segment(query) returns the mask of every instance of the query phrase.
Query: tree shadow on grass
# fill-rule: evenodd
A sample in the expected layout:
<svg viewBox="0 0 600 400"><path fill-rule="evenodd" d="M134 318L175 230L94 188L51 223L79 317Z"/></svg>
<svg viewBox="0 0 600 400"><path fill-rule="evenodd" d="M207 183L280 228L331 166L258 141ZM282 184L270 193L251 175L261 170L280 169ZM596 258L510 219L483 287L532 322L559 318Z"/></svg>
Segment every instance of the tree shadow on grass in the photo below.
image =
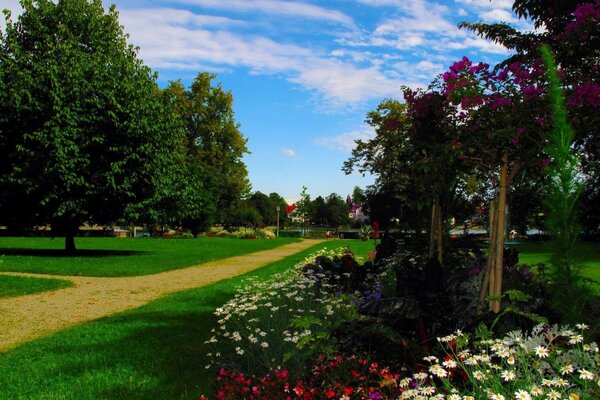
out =
<svg viewBox="0 0 600 400"><path fill-rule="evenodd" d="M81 249L71 254L67 253L64 249L42 249L20 248L0 248L0 256L28 256L32 257L69 258L77 257L90 258L100 258L118 256L133 256L147 254L151 252L134 250L113 250L91 249Z"/></svg>
<svg viewBox="0 0 600 400"><path fill-rule="evenodd" d="M218 325L212 311L223 304L231 295L231 287L224 287L207 296L194 295L195 290L178 294L156 304L151 303L139 309L96 321L57 333L51 336L22 346L6 354L9 358L0 360L0 375L10 371L8 381L4 382L4 390L17 390L26 382L27 391L35 397L41 394L51 397L82 400L87 399L197 399L201 393L212 395L214 389L215 371L205 369L208 359L206 354L212 350L204 342L211 337L210 329ZM11 393L5 393L0 387L0 398L10 398Z"/></svg>

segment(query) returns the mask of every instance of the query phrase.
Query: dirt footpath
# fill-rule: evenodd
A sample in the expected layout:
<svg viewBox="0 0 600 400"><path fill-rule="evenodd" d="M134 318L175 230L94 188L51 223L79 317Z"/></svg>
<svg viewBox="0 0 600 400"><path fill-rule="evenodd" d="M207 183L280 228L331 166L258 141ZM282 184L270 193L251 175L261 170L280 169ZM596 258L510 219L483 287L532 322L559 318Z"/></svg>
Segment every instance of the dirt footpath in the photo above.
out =
<svg viewBox="0 0 600 400"><path fill-rule="evenodd" d="M160 297L176 292L208 285L220 280L246 273L304 250L319 243L321 240L306 240L272 249L205 263L187 268L150 275L131 277L85 277L11 273L1 274L20 276L51 277L72 281L75 287L5 299L0 299L0 351L5 351L25 342L77 324L141 306Z"/></svg>

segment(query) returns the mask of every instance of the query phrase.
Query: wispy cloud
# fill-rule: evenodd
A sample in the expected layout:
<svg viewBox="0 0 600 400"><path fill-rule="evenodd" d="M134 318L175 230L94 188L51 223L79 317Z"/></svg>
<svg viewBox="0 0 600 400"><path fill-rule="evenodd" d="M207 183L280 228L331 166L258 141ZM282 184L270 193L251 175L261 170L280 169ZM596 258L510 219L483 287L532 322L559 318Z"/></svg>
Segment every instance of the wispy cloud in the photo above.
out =
<svg viewBox="0 0 600 400"><path fill-rule="evenodd" d="M296 152L292 149L288 148L284 148L283 150L282 148L282 154L286 156L291 158L296 156Z"/></svg>
<svg viewBox="0 0 600 400"><path fill-rule="evenodd" d="M347 132L339 135L316 138L315 143L333 150L344 152L351 152L356 146L356 140L367 140L371 139L376 135L372 127L365 125L360 129Z"/></svg>
<svg viewBox="0 0 600 400"><path fill-rule="evenodd" d="M208 8L232 11L249 12L249 11L262 12L271 14L322 20L350 26L354 25L353 19L340 11L323 8L310 3L273 0L177 0L178 3L195 5Z"/></svg>
<svg viewBox="0 0 600 400"><path fill-rule="evenodd" d="M353 60L341 59L334 54L294 44L285 44L258 34L250 35L222 29L228 25L238 25L239 21L231 19L223 19L223 24L217 19L180 10L128 9L122 11L122 22L131 36L132 42L141 47L140 56L145 62L155 68L193 69L200 65L212 70L223 68L248 68L252 73L269 74L281 74L286 79L306 89L317 93L325 99L332 108L390 95L399 89L400 82L377 66L369 65L361 66L357 59L359 55L355 52ZM364 62L369 57L362 57Z"/></svg>

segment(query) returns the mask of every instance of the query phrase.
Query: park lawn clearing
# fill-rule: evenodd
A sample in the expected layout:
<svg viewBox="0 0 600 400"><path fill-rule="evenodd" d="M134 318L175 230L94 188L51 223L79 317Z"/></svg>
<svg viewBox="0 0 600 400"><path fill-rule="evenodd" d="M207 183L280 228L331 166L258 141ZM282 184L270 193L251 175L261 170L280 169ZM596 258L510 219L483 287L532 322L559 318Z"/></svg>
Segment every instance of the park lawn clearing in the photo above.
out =
<svg viewBox="0 0 600 400"><path fill-rule="evenodd" d="M14 297L47 291L56 290L73 286L73 283L65 280L46 278L23 277L19 276L0 275L0 298Z"/></svg>
<svg viewBox="0 0 600 400"><path fill-rule="evenodd" d="M595 242L578 242L574 253L577 257L577 261L581 266L583 275L597 282L595 291L600 292L600 244ZM534 265L540 263L550 264L553 242L525 242L509 245L519 251L519 262Z"/></svg>
<svg viewBox="0 0 600 400"><path fill-rule="evenodd" d="M211 261L274 248L289 243L296 242L300 239L282 238L270 240L247 240L227 238L166 239L160 238L77 238L78 253L74 256L65 256L63 239L15 237L17 238L0 238L0 271L22 272L43 274L81 276L99 276L106 277L147 275L186 267Z"/></svg>
<svg viewBox="0 0 600 400"><path fill-rule="evenodd" d="M300 261L318 249L349 246L354 253L365 258L373 247L373 243L353 240L337 240L325 242L245 275L218 282L212 285L167 296L136 309L60 331L50 336L24 344L14 349L0 354L0 374L3 378L0 388L0 399L150 399L197 399L201 393L212 394L215 371L208 371L204 368L208 361L206 353L213 350L203 343L210 338L210 330L218 325L213 312L231 298L243 278L251 276L266 280Z"/></svg>

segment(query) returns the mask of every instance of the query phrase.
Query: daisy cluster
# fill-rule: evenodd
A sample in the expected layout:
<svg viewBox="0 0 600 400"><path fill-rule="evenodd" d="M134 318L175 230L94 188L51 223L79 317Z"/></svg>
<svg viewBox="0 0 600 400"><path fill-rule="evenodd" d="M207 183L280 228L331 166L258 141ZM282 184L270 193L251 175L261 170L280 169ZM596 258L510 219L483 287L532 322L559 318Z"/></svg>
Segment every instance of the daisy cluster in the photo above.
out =
<svg viewBox="0 0 600 400"><path fill-rule="evenodd" d="M585 343L583 332L588 327L579 324L577 332L568 328L538 326L529 334L513 332L500 339L492 339L470 344L469 336L459 331L437 340L449 351L443 359L432 355L424 358L420 366L410 372L397 373L365 358L356 356L327 358L319 357L308 374L301 379L292 380L287 370L276 370L259 379L223 369L219 372L217 380L220 385L217 394L217 400L234 399L256 400L260 399L313 400L319 399L356 400L372 399L381 400L558 400L590 400L600 398L600 383L599 379L600 361L597 345Z"/></svg>
<svg viewBox="0 0 600 400"><path fill-rule="evenodd" d="M259 375L282 367L302 369L303 365L308 366L319 354L333 351L331 331L342 322L358 318L354 303L348 295L333 295L335 286L322 279L319 273L303 273L304 265L316 263L319 257L341 257L345 250L332 250L324 249L309 256L292 268L265 281L249 278L237 290L233 298L214 312L218 319L218 327L212 330L212 337L205 343L212 344L220 350L208 354L211 363L205 367L227 367L254 375Z"/></svg>
<svg viewBox="0 0 600 400"><path fill-rule="evenodd" d="M552 400L567 399L572 400L595 399L600 398L600 359L598 345L594 343L588 344L584 342L584 331L589 328L584 324L577 324L577 330L557 326L551 327L537 325L529 335L519 331L511 332L501 339L491 339L478 342L476 346L469 346L469 337L459 331L454 334L438 339L449 352L442 361L435 357L429 357L424 360L428 363L428 381L435 383L438 388L458 392L449 394L446 398L452 400L484 399L495 400L528 400L537 399ZM470 382L470 388L459 395L456 384L461 381Z"/></svg>

